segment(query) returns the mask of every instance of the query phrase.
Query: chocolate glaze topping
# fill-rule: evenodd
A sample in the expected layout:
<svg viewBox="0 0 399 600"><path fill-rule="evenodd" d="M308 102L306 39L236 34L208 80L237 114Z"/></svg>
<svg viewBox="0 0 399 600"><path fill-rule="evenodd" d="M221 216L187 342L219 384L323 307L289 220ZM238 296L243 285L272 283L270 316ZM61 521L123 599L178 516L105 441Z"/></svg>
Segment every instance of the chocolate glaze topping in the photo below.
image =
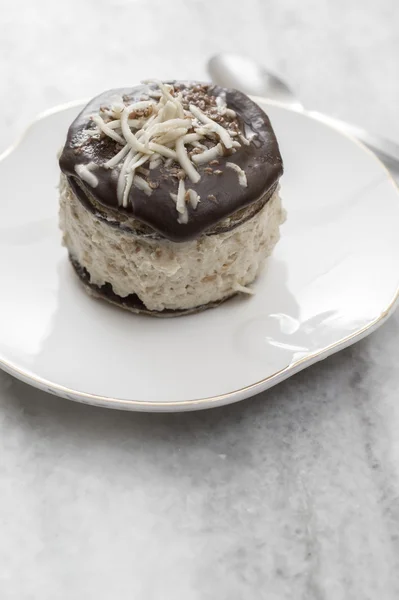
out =
<svg viewBox="0 0 399 600"><path fill-rule="evenodd" d="M249 145L242 144L235 153L217 158L217 164L206 164L196 167L202 178L195 184L186 179L186 187L196 191L201 199L196 208L188 207L188 223L180 224L177 219L176 204L170 196L171 192L176 194L179 181L180 166L174 162L169 168L164 164L150 171L147 178L153 189L150 197L133 185L129 194L129 202L126 208L119 206L116 192L119 169L107 169L101 166L121 149L118 143L104 136L99 139L88 138L87 130L93 128L91 115L99 113L101 107L110 105L116 94L122 96L127 105L139 100L156 89L155 85L141 85L134 88L119 89L106 92L95 98L85 107L69 128L66 142L59 161L61 169L66 175L75 192L86 207L93 209L95 204L106 212L109 207L131 216L153 229L167 239L180 242L198 237L208 229L235 212L257 201L261 197L274 189L283 172L283 165L277 141L268 117L261 108L241 92L195 82L173 82L176 92L183 91L189 102L204 110L204 102L214 106L217 95L224 97L228 108L235 111L236 117L233 123L227 123L228 127L235 128L251 141ZM90 170L98 181L97 187L91 187L77 175L76 166L91 164ZM240 186L236 171L225 166L227 162L233 162L243 169L247 178L247 187ZM220 124L226 125L221 119Z"/></svg>

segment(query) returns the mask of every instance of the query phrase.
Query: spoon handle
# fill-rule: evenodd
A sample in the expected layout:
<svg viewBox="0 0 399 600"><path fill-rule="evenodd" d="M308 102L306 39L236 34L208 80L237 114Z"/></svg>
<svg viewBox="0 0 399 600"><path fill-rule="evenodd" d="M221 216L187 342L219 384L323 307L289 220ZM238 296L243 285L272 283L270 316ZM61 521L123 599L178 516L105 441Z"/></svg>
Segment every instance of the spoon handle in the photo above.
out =
<svg viewBox="0 0 399 600"><path fill-rule="evenodd" d="M355 125L350 124L335 118L313 111L306 111L308 115L317 120L330 125L345 133L347 133L358 139L378 156L382 161L394 174L398 179L399 175L399 145L392 141L371 133Z"/></svg>

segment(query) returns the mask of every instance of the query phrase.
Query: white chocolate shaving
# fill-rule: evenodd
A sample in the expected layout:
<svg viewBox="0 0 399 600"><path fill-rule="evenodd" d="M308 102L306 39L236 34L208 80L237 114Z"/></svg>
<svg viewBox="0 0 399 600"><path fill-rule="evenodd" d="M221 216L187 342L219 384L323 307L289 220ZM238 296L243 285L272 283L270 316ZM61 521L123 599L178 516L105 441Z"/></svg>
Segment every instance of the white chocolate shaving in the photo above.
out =
<svg viewBox="0 0 399 600"><path fill-rule="evenodd" d="M116 155L103 164L104 167L108 169L108 168L112 168L116 166L126 155L130 149L128 145L126 144Z"/></svg>
<svg viewBox="0 0 399 600"><path fill-rule="evenodd" d="M162 122L167 121L167 120L176 118L177 114L178 113L176 104L170 101L167 101L165 105L159 112L160 121Z"/></svg>
<svg viewBox="0 0 399 600"><path fill-rule="evenodd" d="M126 174L125 179L125 187L123 192L122 205L125 209L128 205L128 199L133 182L134 178L134 170L131 171Z"/></svg>
<svg viewBox="0 0 399 600"><path fill-rule="evenodd" d="M188 195L189 201L193 209L197 209L196 208L200 200L200 196L199 195L195 190L191 189L189 189L187 193L188 193Z"/></svg>
<svg viewBox="0 0 399 600"><path fill-rule="evenodd" d="M149 169L152 170L158 168L162 163L163 162L161 157L159 155L155 154L150 158Z"/></svg>
<svg viewBox="0 0 399 600"><path fill-rule="evenodd" d="M139 152L148 153L149 151L137 138L135 134L131 130L128 124L128 118L129 112L127 108L122 112L120 122L121 120L121 125L122 131L127 143L129 144L131 148Z"/></svg>
<svg viewBox="0 0 399 600"><path fill-rule="evenodd" d="M188 221L188 213L185 198L186 193L184 181L183 179L179 180L178 192L176 202L176 208L179 214L178 221L179 223L186 224Z"/></svg>
<svg viewBox="0 0 399 600"><path fill-rule="evenodd" d="M122 202L122 206L126 208L128 205L128 198L130 193L131 187L134 182L136 169L149 159L149 155L140 156L140 154L136 154L132 159L128 165L124 170L125 186L123 193Z"/></svg>
<svg viewBox="0 0 399 600"><path fill-rule="evenodd" d="M120 128L120 118L116 119L105 124L111 129L114 130Z"/></svg>
<svg viewBox="0 0 399 600"><path fill-rule="evenodd" d="M244 170L238 165L234 163L228 162L226 162L226 167L230 168L237 172L238 176L239 184L243 187L247 187L247 178Z"/></svg>
<svg viewBox="0 0 399 600"><path fill-rule="evenodd" d="M206 146L198 141L194 141L193 140L192 145L194 148L198 148L203 150L207 150L208 149L207 146Z"/></svg>
<svg viewBox="0 0 399 600"><path fill-rule="evenodd" d="M149 155L141 156L137 153L131 161L126 170L127 175L125 175L126 185L123 194L122 202L122 206L126 208L128 205L128 199L132 185L134 183L137 176L135 173L136 169L149 159ZM148 190L150 190L149 196L152 192L151 189L148 185ZM143 190L147 193L146 189ZM136 186L139 187L139 185Z"/></svg>
<svg viewBox="0 0 399 600"><path fill-rule="evenodd" d="M225 94L220 94L220 95L216 97L216 103L218 110L219 114L225 114L226 108L226 101Z"/></svg>
<svg viewBox="0 0 399 600"><path fill-rule="evenodd" d="M145 123L145 119L128 119L128 124L130 128L137 129L141 129ZM119 118L114 120L107 123L106 124L109 128L113 129L113 130L122 128L121 127L121 123Z"/></svg>
<svg viewBox="0 0 399 600"><path fill-rule="evenodd" d="M149 133L154 137L160 134L165 133L177 128L187 128L191 127L191 119L171 119L154 125L149 129Z"/></svg>
<svg viewBox="0 0 399 600"><path fill-rule="evenodd" d="M170 92L171 86L167 85L169 84L164 84L161 80L155 79L150 79L146 80L142 80L142 83L147 85L152 84L156 84L159 88L160 89L163 96L169 100L174 103L175 99L171 94Z"/></svg>
<svg viewBox="0 0 399 600"><path fill-rule="evenodd" d="M165 168L169 168L172 164L174 161L174 159L170 157L166 159L165 164Z"/></svg>
<svg viewBox="0 0 399 600"><path fill-rule="evenodd" d="M176 140L187 133L187 128L177 128L173 130L172 130L157 138L157 143L165 145L170 143Z"/></svg>
<svg viewBox="0 0 399 600"><path fill-rule="evenodd" d="M110 102L111 100L111 112L114 117L119 118L119 117L121 113L124 108L124 104L122 96L116 94L111 97Z"/></svg>
<svg viewBox="0 0 399 600"><path fill-rule="evenodd" d="M99 182L97 177L89 169L97 165L94 163L90 163L87 165L79 164L75 166L75 171L80 178L93 188L97 187Z"/></svg>
<svg viewBox="0 0 399 600"><path fill-rule="evenodd" d="M182 168L183 168L187 175L193 183L197 183L200 179L200 176L193 165L188 155L187 151L185 147L185 136L180 138L176 142L176 152L177 158Z"/></svg>
<svg viewBox="0 0 399 600"><path fill-rule="evenodd" d="M223 154L223 149L220 143L215 146L211 148L206 150L200 154L195 154L192 158L193 162L198 165L206 163L212 160L216 159Z"/></svg>
<svg viewBox="0 0 399 600"><path fill-rule="evenodd" d="M179 181L177 197L176 204L177 211L182 214L184 213L186 208L185 197L186 190L185 189L185 184L183 179L180 179Z"/></svg>
<svg viewBox="0 0 399 600"><path fill-rule="evenodd" d="M236 116L237 116L235 111L231 109L227 108L225 110L225 115L231 118L236 118Z"/></svg>
<svg viewBox="0 0 399 600"><path fill-rule="evenodd" d="M142 128L141 131L142 132L149 130L152 125L160 121L160 114L153 114L145 123ZM137 135L141 134L139 133L141 132L137 132Z"/></svg>
<svg viewBox="0 0 399 600"><path fill-rule="evenodd" d="M152 100L146 100L144 101L139 101L132 104L125 108L127 109L128 114L148 108L150 106L154 106L154 101Z"/></svg>
<svg viewBox="0 0 399 600"><path fill-rule="evenodd" d="M149 145L149 149L155 152L156 152L162 156L169 158L177 159L177 155L175 151L163 145L152 142Z"/></svg>
<svg viewBox="0 0 399 600"><path fill-rule="evenodd" d="M93 121L101 131L110 137L115 141L123 145L125 144L125 140L118 134L109 127L99 115L92 115L91 119L93 120Z"/></svg>
<svg viewBox="0 0 399 600"><path fill-rule="evenodd" d="M126 186L126 180L127 170L128 166L132 159L134 155L134 150L130 149L123 163L119 174L117 186L117 193L118 205L123 206L124 199L125 193L124 193Z"/></svg>
<svg viewBox="0 0 399 600"><path fill-rule="evenodd" d="M147 177L150 175L150 170L142 166L139 166L137 169L138 172L143 175Z"/></svg>
<svg viewBox="0 0 399 600"><path fill-rule="evenodd" d="M188 214L187 207L185 211L183 214L179 215L178 219L177 219L180 224L187 224L188 222Z"/></svg>
<svg viewBox="0 0 399 600"><path fill-rule="evenodd" d="M143 190L145 194L149 196L152 194L152 190L147 181L138 175L135 175L133 181L133 185L135 185L138 189Z"/></svg>
<svg viewBox="0 0 399 600"><path fill-rule="evenodd" d="M184 138L184 143L187 144L192 144L200 139L200 137L198 134L194 133L188 133Z"/></svg>
<svg viewBox="0 0 399 600"><path fill-rule="evenodd" d="M204 137L208 137L212 139L214 139L217 137L214 130L212 129L208 126L209 127L195 127L194 130L198 135Z"/></svg>
<svg viewBox="0 0 399 600"><path fill-rule="evenodd" d="M136 169L146 162L150 158L149 155L141 156L138 154L135 155L130 163L127 168L128 172L129 172Z"/></svg>
<svg viewBox="0 0 399 600"><path fill-rule="evenodd" d="M221 140L227 149L232 147L232 141L230 136L227 130L204 114L199 108L193 105L190 105L190 112L201 122L208 125L211 125L214 132L218 134Z"/></svg>
<svg viewBox="0 0 399 600"><path fill-rule="evenodd" d="M154 83L160 88L162 93L164 100L169 101L176 106L177 115L181 118L185 117L184 116L184 111L179 98L174 97L171 93L173 86L166 84L159 80L153 79L155 80L148 80L141 82L149 84Z"/></svg>
<svg viewBox="0 0 399 600"><path fill-rule="evenodd" d="M184 117L185 113L181 103L183 98L181 91L177 96L176 99L177 112L179 117L182 118Z"/></svg>

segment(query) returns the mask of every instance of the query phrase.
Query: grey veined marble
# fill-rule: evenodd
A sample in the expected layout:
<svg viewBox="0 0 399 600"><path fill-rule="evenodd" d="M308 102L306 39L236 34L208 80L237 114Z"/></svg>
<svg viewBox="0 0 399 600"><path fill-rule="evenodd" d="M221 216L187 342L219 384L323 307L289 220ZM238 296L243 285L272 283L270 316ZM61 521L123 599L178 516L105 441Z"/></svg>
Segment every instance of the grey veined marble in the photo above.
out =
<svg viewBox="0 0 399 600"><path fill-rule="evenodd" d="M399 594L399 324L397 315L370 337L259 396L232 406L205 412L170 415L120 413L78 405L44 394L0 373L0 600L278 600L397 600ZM63 4L47 0L0 0L0 52L9 58L0 62L1 151L37 112L57 103L91 95L105 88L128 84L146 76L205 77L204 61L208 54L228 49L258 57L290 80L307 106L341 116L399 140L398 1L297 0L234 2L230 0L73 0Z"/></svg>

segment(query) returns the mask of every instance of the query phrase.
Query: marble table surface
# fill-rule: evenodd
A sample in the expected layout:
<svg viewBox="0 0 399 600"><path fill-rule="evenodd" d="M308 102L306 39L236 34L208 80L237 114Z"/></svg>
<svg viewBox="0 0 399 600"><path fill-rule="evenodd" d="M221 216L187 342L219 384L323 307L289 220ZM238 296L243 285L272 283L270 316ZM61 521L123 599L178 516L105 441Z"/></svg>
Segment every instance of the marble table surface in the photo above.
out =
<svg viewBox="0 0 399 600"><path fill-rule="evenodd" d="M5 600L122 600L261 600L335 600L398 599L399 591L399 316L395 315L372 336L255 398L225 408L175 415L123 413L91 408L44 394L0 373L0 599ZM205 77L205 57L223 49L255 56L288 79L307 106L351 120L399 141L399 12L396 0L278 0L71 0L62 4L51 0L0 0L1 153L39 110L146 77Z"/></svg>

